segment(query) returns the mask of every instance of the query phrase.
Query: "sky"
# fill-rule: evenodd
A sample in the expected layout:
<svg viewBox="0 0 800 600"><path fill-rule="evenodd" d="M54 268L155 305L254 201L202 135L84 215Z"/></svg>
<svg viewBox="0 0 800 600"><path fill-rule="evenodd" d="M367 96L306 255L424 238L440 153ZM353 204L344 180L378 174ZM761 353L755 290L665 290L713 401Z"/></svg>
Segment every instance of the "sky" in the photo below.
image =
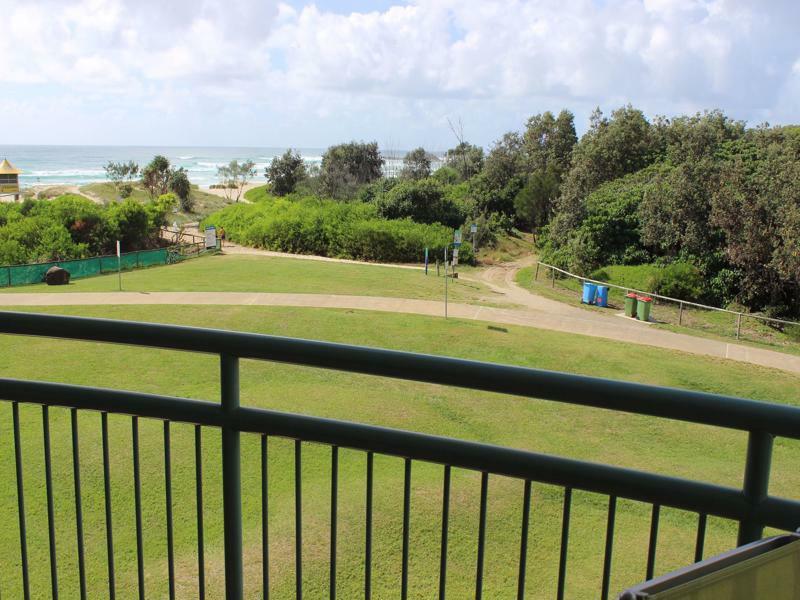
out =
<svg viewBox="0 0 800 600"><path fill-rule="evenodd" d="M507 131L521 129L531 114L567 108L574 112L579 133L586 129L590 113L597 105L606 113L629 102L650 116L683 114L716 108L753 125L767 121L773 124L800 123L800 0L381 0L321 0L317 2L249 0L0 0L3 27L0 33L0 144L75 144L321 147L347 140L377 140L384 149L449 148L457 142L447 122L461 123L466 139L487 147Z"/></svg>

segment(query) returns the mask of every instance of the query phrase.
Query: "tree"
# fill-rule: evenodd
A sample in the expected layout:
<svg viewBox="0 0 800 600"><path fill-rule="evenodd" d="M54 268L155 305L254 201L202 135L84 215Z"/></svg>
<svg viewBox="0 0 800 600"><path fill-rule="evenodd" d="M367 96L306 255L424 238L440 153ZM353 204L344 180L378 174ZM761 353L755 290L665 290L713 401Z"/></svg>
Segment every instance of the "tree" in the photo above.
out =
<svg viewBox="0 0 800 600"><path fill-rule="evenodd" d="M614 111L608 120L598 108L592 113L589 130L573 148L570 170L564 177L555 215L549 231L552 236L565 241L583 218L585 213L584 201L589 194L603 183L643 169L657 158L658 143L652 127L640 110L628 105Z"/></svg>
<svg viewBox="0 0 800 600"><path fill-rule="evenodd" d="M548 223L555 200L558 194L558 179L552 167L543 171L537 170L529 176L526 184L514 199L514 206L517 217L520 221L531 228L535 232Z"/></svg>
<svg viewBox="0 0 800 600"><path fill-rule="evenodd" d="M543 172L549 169L552 174L556 177L559 183L570 168L573 147L577 142L573 114L567 110L562 110L556 119L550 111L541 114L532 116L528 121L523 136L523 144L525 149L528 169L532 172L536 171Z"/></svg>
<svg viewBox="0 0 800 600"><path fill-rule="evenodd" d="M666 166L657 172L646 190L639 208L640 233L643 244L661 255L674 259L682 255L701 256L713 251L720 245L721 240L717 228L710 227L711 197L719 182L719 168L709 156L696 161L680 164L671 168Z"/></svg>
<svg viewBox="0 0 800 600"><path fill-rule="evenodd" d="M719 187L712 196L711 223L721 229L725 238L724 252L729 261L741 274L739 285L739 300L752 309L770 308L779 313L798 313L800 292L800 259L798 255L800 226L800 134L794 134L790 131L758 131L733 146L732 156L723 164Z"/></svg>
<svg viewBox="0 0 800 600"><path fill-rule="evenodd" d="M484 161L484 149L461 140L457 146L448 150L445 155L445 165L454 169L457 171L461 180L466 180L478 173L483 169Z"/></svg>
<svg viewBox="0 0 800 600"><path fill-rule="evenodd" d="M523 142L519 134L515 132L507 132L503 137L495 142L485 160L482 173L493 188L500 190L506 187L515 177L524 176L526 169L526 164Z"/></svg>
<svg viewBox="0 0 800 600"><path fill-rule="evenodd" d="M151 199L154 199L161 195L166 194L169 190L169 185L172 175L172 171L170 163L168 159L161 155L157 155L153 159L141 172L142 178L142 184L147 191Z"/></svg>
<svg viewBox="0 0 800 600"><path fill-rule="evenodd" d="M232 160L228 165L218 167L218 177L223 186L225 196L228 201L233 201L238 202L248 182L256 175L255 164L251 159L240 163L236 160Z"/></svg>
<svg viewBox="0 0 800 600"><path fill-rule="evenodd" d="M378 148L377 142L365 143L352 142L329 147L322 157L320 178L323 192L334 199L343 199L353 197L358 187L376 180L381 177L384 161Z"/></svg>
<svg viewBox="0 0 800 600"><path fill-rule="evenodd" d="M191 195L191 184L188 178L188 174L183 167L173 170L170 178L169 189L178 199L180 208L183 212L190 213L194 207L194 200Z"/></svg>
<svg viewBox="0 0 800 600"><path fill-rule="evenodd" d="M402 181L384 193L377 196L375 203L381 216L388 219L397 219L410 218L417 223L440 223L449 227L455 228L463 224L464 218L456 204L445 196L441 185L431 179L416 181L412 180Z"/></svg>
<svg viewBox="0 0 800 600"><path fill-rule="evenodd" d="M283 196L292 193L299 182L306 178L307 174L306 165L299 153L293 151L289 148L282 156L273 158L270 164L265 170L265 176L270 183L272 193L278 196Z"/></svg>
<svg viewBox="0 0 800 600"><path fill-rule="evenodd" d="M400 175L403 179L419 180L427 178L431 175L431 161L427 153L423 147L419 147L406 154L403 160L403 168Z"/></svg>
<svg viewBox="0 0 800 600"><path fill-rule="evenodd" d="M104 168L107 177L117 189L118 196L122 198L128 198L132 191L132 182L137 176L139 172L139 166L131 160L126 163L121 162L117 163L110 161Z"/></svg>

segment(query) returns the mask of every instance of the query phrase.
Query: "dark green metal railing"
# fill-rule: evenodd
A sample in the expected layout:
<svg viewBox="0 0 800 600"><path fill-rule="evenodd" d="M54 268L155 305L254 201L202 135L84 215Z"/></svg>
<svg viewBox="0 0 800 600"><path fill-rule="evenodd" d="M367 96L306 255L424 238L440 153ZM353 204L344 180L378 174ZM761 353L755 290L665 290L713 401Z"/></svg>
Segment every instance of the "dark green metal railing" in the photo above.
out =
<svg viewBox="0 0 800 600"><path fill-rule="evenodd" d="M205 598L205 571L203 517L202 427L216 427L222 432L223 513L226 598L240 599L243 591L240 433L247 432L261 435L262 581L264 598L269 596L269 562L267 437L276 436L295 440L295 595L302 599L302 500L301 471L303 442L315 442L331 446L330 599L336 598L337 546L338 450L343 447L367 452L364 597L372 597L373 464L375 454L404 457L401 585L400 598L408 597L410 496L413 461L443 464L442 524L439 575L439 598L446 598L451 467L481 472L480 503L476 556L475 597L482 598L483 587L488 488L491 474L524 480L517 598L524 598L532 481L564 487L557 598L564 598L573 489L608 495L606 538L600 597L608 598L617 499L624 498L652 504L646 575L653 576L661 506L690 510L698 515L695 559L702 559L708 515L738 521L740 545L758 539L766 526L792 531L800 525L800 502L767 494L774 436L800 439L800 409L742 399L495 364L289 338L164 325L0 311L0 333L104 342L215 354L220 357L221 403L53 383L0 379L0 399L12 402L22 580L25 597L30 595L19 415L19 402L42 405L52 594L58 596L50 455L49 406L70 407L71 417L80 598L87 598L79 469L77 411L89 410L101 412L109 596L115 597L115 580L109 464L108 413L131 414L137 563L139 598L145 598L138 418L163 420L169 596L175 598L175 573L172 525L170 422L195 424L197 519L198 597ZM667 418L749 432L744 483L742 489L491 445L362 424L239 406L239 359L257 359L461 387Z"/></svg>

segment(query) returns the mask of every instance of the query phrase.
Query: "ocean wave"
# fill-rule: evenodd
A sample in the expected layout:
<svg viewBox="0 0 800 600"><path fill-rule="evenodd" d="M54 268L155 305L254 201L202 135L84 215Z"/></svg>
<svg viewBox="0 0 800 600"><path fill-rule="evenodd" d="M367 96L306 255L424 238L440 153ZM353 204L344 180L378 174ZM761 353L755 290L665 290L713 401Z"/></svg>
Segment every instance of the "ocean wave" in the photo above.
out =
<svg viewBox="0 0 800 600"><path fill-rule="evenodd" d="M83 177L104 176L106 172L102 169L55 169L53 170L34 170L23 173L25 175L31 177Z"/></svg>

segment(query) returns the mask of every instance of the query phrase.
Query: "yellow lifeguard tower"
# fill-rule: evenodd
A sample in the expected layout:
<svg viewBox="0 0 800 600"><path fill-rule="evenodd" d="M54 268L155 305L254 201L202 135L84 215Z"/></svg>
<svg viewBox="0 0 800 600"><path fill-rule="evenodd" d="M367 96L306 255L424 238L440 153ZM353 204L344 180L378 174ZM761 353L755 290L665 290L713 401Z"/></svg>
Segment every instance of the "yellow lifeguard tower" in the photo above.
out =
<svg viewBox="0 0 800 600"><path fill-rule="evenodd" d="M13 166L6 158L0 164L0 195L14 195L14 199L16 202L19 198L19 192L20 192L18 175L22 173L22 171Z"/></svg>

